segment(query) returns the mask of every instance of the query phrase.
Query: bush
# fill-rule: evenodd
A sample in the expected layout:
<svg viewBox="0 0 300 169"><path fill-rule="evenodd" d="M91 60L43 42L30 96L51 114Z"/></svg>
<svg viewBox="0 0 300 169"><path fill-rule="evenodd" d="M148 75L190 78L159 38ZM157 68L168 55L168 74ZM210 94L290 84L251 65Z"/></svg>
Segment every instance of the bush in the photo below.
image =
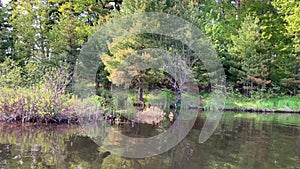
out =
<svg viewBox="0 0 300 169"><path fill-rule="evenodd" d="M30 88L22 88L14 89L5 87L0 89L0 116L1 120L11 121L34 122L45 122L58 121L63 120L58 116L65 115L72 115L74 111L72 102L69 95L63 94L59 94L52 90L50 90L45 85L40 87Z"/></svg>
<svg viewBox="0 0 300 169"><path fill-rule="evenodd" d="M40 69L40 66L34 63L28 63L22 68L18 67L17 63L8 58L4 62L0 64L0 120L30 122L37 122L41 121L45 122L58 121L67 119L70 115L74 114L74 106L70 95L65 92L66 87L68 83L68 78L67 69L63 68L50 68L46 71L46 69ZM43 73L44 70L47 73Z"/></svg>
<svg viewBox="0 0 300 169"><path fill-rule="evenodd" d="M0 87L3 87L16 88L20 86L21 86L22 82L22 76L21 78L22 70L20 67L19 68L16 62L11 59L7 58L3 63L0 63Z"/></svg>
<svg viewBox="0 0 300 169"><path fill-rule="evenodd" d="M67 68L59 68L47 67L49 68L42 67L34 63L28 63L21 69L12 59L6 59L0 66L0 121L2 120L10 122L16 121L29 122L51 122L56 123L79 122L78 116L83 116L85 117L91 115L99 117L102 107L104 101L102 97L96 96L81 100L66 92L66 88L70 82L69 74Z"/></svg>

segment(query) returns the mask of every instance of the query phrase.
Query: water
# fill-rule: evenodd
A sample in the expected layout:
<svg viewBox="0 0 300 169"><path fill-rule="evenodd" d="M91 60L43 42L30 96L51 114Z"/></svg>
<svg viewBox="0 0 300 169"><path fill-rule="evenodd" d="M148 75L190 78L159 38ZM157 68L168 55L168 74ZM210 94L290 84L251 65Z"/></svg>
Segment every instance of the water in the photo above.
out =
<svg viewBox="0 0 300 169"><path fill-rule="evenodd" d="M186 138L177 146L163 154L143 159L136 159L124 158L113 154L103 149L92 140L84 134L79 126L57 125L36 125L28 124L24 125L18 124L0 124L0 168L56 168L60 169L75 168L81 168L86 169L90 168L117 169L127 168L134 169L207 169L213 168L254 169L265 169L269 168L288 169L300 169L300 115L248 114L243 114L225 113L218 127L210 139L203 144L198 144L198 138L202 127L204 123L204 116L199 116L193 128ZM140 136L152 136L160 132L162 126L145 125L139 124L134 126L116 127L115 130L119 130L129 135Z"/></svg>

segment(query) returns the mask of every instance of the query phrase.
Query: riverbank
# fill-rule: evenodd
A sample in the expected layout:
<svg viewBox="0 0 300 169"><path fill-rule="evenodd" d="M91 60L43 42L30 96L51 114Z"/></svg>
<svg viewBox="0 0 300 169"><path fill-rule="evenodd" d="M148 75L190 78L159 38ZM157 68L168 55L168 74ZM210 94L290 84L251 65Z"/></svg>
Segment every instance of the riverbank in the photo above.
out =
<svg viewBox="0 0 300 169"><path fill-rule="evenodd" d="M227 96L224 106L223 111L236 112L244 112L271 113L291 113L300 114L300 96L275 96L269 97L259 98L251 97L253 98L242 96L244 95L237 95L227 94L230 96ZM201 102L202 106L199 110L204 111L209 110L214 107L214 101L210 98L208 92L207 94L203 94L202 97Z"/></svg>
<svg viewBox="0 0 300 169"><path fill-rule="evenodd" d="M98 96L91 97L85 100L81 100L69 94L55 92L43 86L39 87L33 88L16 88L18 89L4 88L0 88L0 121L10 122L35 123L75 124L79 124L83 114L85 117L87 112L91 112L87 115L89 119L94 118L111 118L109 117L104 117L103 114L110 114L114 110L105 110L102 106L103 98ZM267 98L249 98L241 96L237 97L229 96L226 101L224 111L243 112L274 113L293 113L300 114L300 96L275 96ZM158 114L156 120L151 119L147 121L145 113L142 113L138 119L141 121L146 121L149 123L161 121L162 116ZM204 111L209 109L209 105L214 102L208 98L210 97L204 97L204 106L198 111Z"/></svg>
<svg viewBox="0 0 300 169"><path fill-rule="evenodd" d="M238 97L240 98L234 97L228 97L225 104L225 108L224 111L245 112L256 112L277 113L300 113L300 97L298 96L273 96L275 97L265 98L254 98Z"/></svg>

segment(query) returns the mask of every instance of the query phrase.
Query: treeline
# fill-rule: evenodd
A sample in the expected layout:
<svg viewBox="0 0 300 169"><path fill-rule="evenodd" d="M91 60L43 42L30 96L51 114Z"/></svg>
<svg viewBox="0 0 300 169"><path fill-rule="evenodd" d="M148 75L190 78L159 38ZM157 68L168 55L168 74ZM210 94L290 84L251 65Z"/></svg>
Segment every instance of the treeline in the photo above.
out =
<svg viewBox="0 0 300 169"><path fill-rule="evenodd" d="M191 22L203 31L211 40L224 67L229 91L238 92L250 97L254 92L270 93L281 95L297 95L300 87L300 1L294 0L217 0L95 0L67 1L63 0L13 0L6 4L0 3L0 83L1 87L15 88L22 87L28 88L43 83L47 83L44 76L50 70L58 70L67 74L59 85L66 84L66 90L71 90L76 60L84 43L104 24L114 18L141 12L163 12L179 16ZM101 88L109 88L111 83L118 83L121 79L116 78L115 64L120 64L129 53L149 47L160 45L153 41L161 38L156 35L137 35L111 48L104 61L99 63L99 68L96 85L101 95ZM210 86L204 65L200 62L192 66L201 90L209 90ZM160 72L150 70L145 72L140 72L140 75L144 75L144 79L153 80L147 85L173 86L166 81L166 76ZM164 36L163 42L168 50L183 50L176 46L177 42ZM139 83L139 77L132 82Z"/></svg>

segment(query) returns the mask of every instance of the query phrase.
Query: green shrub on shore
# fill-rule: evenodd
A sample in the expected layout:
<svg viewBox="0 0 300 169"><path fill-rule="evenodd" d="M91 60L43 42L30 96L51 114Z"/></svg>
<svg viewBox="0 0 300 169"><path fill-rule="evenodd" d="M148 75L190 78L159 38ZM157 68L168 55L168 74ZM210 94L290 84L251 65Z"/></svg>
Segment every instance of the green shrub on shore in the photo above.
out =
<svg viewBox="0 0 300 169"><path fill-rule="evenodd" d="M79 99L67 91L67 88L70 83L70 77L68 68L66 66L56 67L44 67L37 64L29 62L21 68L16 62L8 58L2 63L0 63L0 121L15 122L13 121L30 122L43 122L47 123L50 122L54 123L79 122L79 116L88 116L92 115L97 117L101 114L104 102L103 98L99 96L95 96L84 99Z"/></svg>
<svg viewBox="0 0 300 169"><path fill-rule="evenodd" d="M15 121L26 122L32 122L55 123L80 123L79 118L97 118L101 117L103 108L101 102L103 98L99 96L95 96L84 99L80 99L70 94L64 93L58 93L48 88L44 84L43 86L32 88L19 88L15 89L9 88L0 88L0 121L15 122Z"/></svg>
<svg viewBox="0 0 300 169"><path fill-rule="evenodd" d="M69 82L66 68L50 68L42 67L35 63L28 62L25 66L19 68L18 63L8 58L2 63L0 63L0 120L11 121L36 122L44 121L42 122L60 121L60 119L67 119L62 116L70 115L74 112L74 108L70 94L65 92L66 87Z"/></svg>
<svg viewBox="0 0 300 169"><path fill-rule="evenodd" d="M72 102L68 94L59 94L52 90L50 90L44 86L39 87L31 88L20 88L14 89L5 87L0 89L0 116L1 120L10 121L34 122L38 121L42 121L47 122L53 120L53 117L59 115L57 114L64 115L70 115L74 110Z"/></svg>

